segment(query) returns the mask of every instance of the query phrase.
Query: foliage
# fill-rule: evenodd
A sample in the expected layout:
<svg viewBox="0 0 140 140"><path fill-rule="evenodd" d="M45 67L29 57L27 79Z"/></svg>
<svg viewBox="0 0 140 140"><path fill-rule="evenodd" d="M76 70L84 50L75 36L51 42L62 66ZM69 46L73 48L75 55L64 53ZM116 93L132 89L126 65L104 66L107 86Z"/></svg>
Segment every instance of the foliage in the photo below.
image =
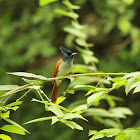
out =
<svg viewBox="0 0 140 140"><path fill-rule="evenodd" d="M99 0L89 1L84 0L71 2L68 0L63 0L62 2L55 0L40 0L39 4L44 7L33 9L23 7L22 13L18 20L14 20L14 15L7 13L1 16L0 23L1 28L0 35L2 36L0 40L1 67L2 74L8 71L32 71L36 73L41 73L41 75L37 75L32 73L22 72L11 72L7 73L10 74L22 77L24 85L20 86L20 82L16 85L13 77L9 76L10 85L0 85L0 121L11 123L1 126L2 134L0 134L0 138L4 140L11 140L10 135L4 134L4 131L24 135L29 132L11 119L11 112L16 111L28 93L37 91L38 96L33 97L31 101L37 103L39 109L28 106L29 116L34 109L40 116L33 117L33 115L31 115L31 120L24 123L25 124L29 124L42 121L51 120L51 125L54 125L58 131L57 125L61 123L73 129L81 130L85 130L84 124L91 127L88 128L90 140L107 137L108 139L115 136L115 140L122 140L126 139L130 140L135 139L139 139L140 135L140 130L139 126L135 127L129 123L129 127L124 124L128 121L130 117L135 115L129 107L122 107L122 102L125 100L116 96L116 90L119 94L121 88L124 87L126 96L140 92L140 71L127 74L116 73L115 77L109 73L101 74L98 68L103 71L137 71L139 68L139 41L140 31L134 21L137 12L136 9L136 5L140 2L137 0L103 0L102 4ZM56 53L55 45L60 45L59 39L65 37L62 42L69 48L76 46L75 48L78 52L80 61L74 65L73 70L74 73L86 73L86 75L75 77L73 75L65 77L50 78L44 77L46 76L50 77L51 70L50 63L44 62L44 59L50 60ZM64 95L59 97L56 104L52 104L49 99L47 92L43 88L44 83L60 78L67 78L71 80L70 84ZM104 51L100 50L99 54L100 60L96 58L94 54L97 54L96 49L97 44L103 44ZM75 95L79 94L78 98L69 103L68 94ZM12 103L8 104L6 103L11 100L11 95L15 95L16 97ZM119 61L117 61L113 55L114 50L117 51L117 57ZM98 73L95 77L87 74L94 72ZM88 6L89 13L83 10L88 4L91 7ZM43 109L43 117L37 111ZM96 128L91 121L93 121L98 124ZM5 79L1 79L2 84L6 82ZM60 33L61 27L65 33ZM108 107L103 106L105 101ZM20 95L19 91L25 94L24 95ZM8 2L7 5L11 5L13 3ZM36 2L30 1L31 5ZM46 74L46 63L48 69ZM57 139L59 139L57 133L56 135ZM61 23L56 26L57 22ZM110 57L108 61L108 53ZM105 48L104 45L109 46ZM66 101L68 104L64 105Z"/></svg>

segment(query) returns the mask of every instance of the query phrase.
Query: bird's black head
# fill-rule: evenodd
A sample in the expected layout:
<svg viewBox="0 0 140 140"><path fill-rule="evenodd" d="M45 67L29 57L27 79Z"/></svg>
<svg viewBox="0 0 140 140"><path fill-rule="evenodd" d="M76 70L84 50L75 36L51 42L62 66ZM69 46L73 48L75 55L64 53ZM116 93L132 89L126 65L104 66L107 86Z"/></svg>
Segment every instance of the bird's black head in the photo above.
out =
<svg viewBox="0 0 140 140"><path fill-rule="evenodd" d="M74 53L67 49L61 46L60 49L63 54L62 60L65 61L71 61L73 58L75 54L76 54L78 53Z"/></svg>

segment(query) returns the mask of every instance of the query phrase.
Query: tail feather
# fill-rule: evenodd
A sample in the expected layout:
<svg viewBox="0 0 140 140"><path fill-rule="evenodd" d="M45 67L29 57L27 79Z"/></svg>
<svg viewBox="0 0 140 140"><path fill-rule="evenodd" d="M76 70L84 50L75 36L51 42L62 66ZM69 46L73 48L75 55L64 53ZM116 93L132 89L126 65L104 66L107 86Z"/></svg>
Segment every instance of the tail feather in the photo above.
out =
<svg viewBox="0 0 140 140"><path fill-rule="evenodd" d="M59 95L60 88L62 81L58 86L55 81L54 84L51 95L50 99L52 103L55 103Z"/></svg>

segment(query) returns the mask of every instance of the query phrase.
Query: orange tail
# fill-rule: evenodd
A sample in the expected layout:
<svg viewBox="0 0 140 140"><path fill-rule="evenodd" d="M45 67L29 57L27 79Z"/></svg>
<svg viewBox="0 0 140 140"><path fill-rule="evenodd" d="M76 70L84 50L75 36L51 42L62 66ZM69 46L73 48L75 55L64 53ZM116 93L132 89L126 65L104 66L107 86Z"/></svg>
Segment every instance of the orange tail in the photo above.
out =
<svg viewBox="0 0 140 140"><path fill-rule="evenodd" d="M52 103L55 103L59 95L60 88L62 81L59 85L58 87L56 84L56 82L54 82L54 84L51 95L50 99Z"/></svg>

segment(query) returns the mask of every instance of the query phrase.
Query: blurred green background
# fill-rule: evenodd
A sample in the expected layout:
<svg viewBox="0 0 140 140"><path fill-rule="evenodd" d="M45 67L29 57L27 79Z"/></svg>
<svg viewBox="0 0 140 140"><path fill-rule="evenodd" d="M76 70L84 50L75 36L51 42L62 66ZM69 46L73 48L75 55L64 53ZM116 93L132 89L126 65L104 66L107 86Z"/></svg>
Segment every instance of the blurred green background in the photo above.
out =
<svg viewBox="0 0 140 140"><path fill-rule="evenodd" d="M37 0L26 0L22 1L16 0L12 1L0 0L0 77L0 84L16 84L20 85L24 84L19 77L6 75L6 72L24 71L42 75L47 77L51 77L56 63L61 57L62 55L59 49L61 45L66 47L73 51L76 51L75 47L76 45L67 35L67 33L63 31L63 27L70 23L70 19L67 17L60 16L52 11L56 8L64 8L64 6L61 2L57 2L41 7L40 8ZM73 4L79 5L81 9L76 11L79 15L79 23L88 25L86 31L88 35L87 41L94 44L94 47L90 48L99 60L97 66L100 71L107 72L131 72L140 70L140 4L140 0L83 0L77 1L71 0ZM25 139L28 140L32 139L36 140L40 139L45 140L49 139L58 140L64 140L79 139L84 140L88 139L88 133L89 129L100 129L105 126L93 121L90 117L91 121L88 125L82 121L80 122L83 126L85 130L83 132L75 130L74 131L60 123L51 126L49 121L37 123L25 126L31 133L24 136L16 135L12 134L13 140L21 140ZM39 104L29 102L34 97L38 98L34 91L28 96L24 98L24 103L16 113L13 112L12 119L20 124L32 119L40 117L47 116L48 114L44 112L43 107ZM138 100L139 95L130 95L126 97L122 88L118 96L125 98L125 102L119 106L127 106L134 111L136 117L130 118L124 122L127 126L140 124L138 120L140 116L139 109L140 104ZM43 88L46 93L49 96L53 85L49 82L44 84ZM76 94L77 95L71 95L66 104L67 105L76 100L84 98L84 94L82 97ZM74 63L79 64L77 63L83 64L83 60L79 54L75 58ZM17 95L11 99L13 101L20 95L16 94Z"/></svg>

